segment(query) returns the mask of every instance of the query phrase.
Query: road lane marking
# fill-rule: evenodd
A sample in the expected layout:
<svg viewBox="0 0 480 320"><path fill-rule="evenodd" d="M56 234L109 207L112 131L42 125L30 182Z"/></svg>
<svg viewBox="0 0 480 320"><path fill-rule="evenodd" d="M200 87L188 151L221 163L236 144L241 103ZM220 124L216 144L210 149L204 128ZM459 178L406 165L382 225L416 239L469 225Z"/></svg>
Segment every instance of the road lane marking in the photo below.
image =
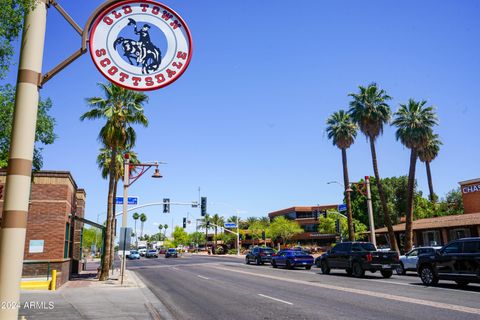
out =
<svg viewBox="0 0 480 320"><path fill-rule="evenodd" d="M438 302L427 300L423 300L401 296L352 288L349 288L332 285L318 283L314 283L303 280L290 279L274 276L261 274L221 267L216 267L212 267L221 270L239 273L259 277L275 280L317 287L344 292L356 294L389 300L426 306L436 308L478 315L480 315L480 309L469 307Z"/></svg>
<svg viewBox="0 0 480 320"><path fill-rule="evenodd" d="M290 305L293 305L293 303L279 299L269 296L261 294L258 294L259 296L270 299L276 301Z"/></svg>
<svg viewBox="0 0 480 320"><path fill-rule="evenodd" d="M197 277L207 280L209 280L209 278L199 275L197 275Z"/></svg>
<svg viewBox="0 0 480 320"><path fill-rule="evenodd" d="M174 270L180 270L178 268L174 267L171 268Z"/></svg>

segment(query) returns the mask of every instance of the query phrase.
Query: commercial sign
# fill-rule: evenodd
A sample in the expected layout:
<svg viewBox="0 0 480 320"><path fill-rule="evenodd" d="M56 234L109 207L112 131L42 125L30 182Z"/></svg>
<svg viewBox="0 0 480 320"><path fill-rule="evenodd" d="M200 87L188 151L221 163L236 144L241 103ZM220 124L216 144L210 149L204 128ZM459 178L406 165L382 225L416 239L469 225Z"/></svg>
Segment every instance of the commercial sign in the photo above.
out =
<svg viewBox="0 0 480 320"><path fill-rule="evenodd" d="M462 192L464 193L468 193L479 192L480 190L480 184L478 184L476 185L463 186L462 188Z"/></svg>
<svg viewBox="0 0 480 320"><path fill-rule="evenodd" d="M92 26L89 39L90 53L94 63L100 72L111 82L128 89L141 91L158 89L172 83L180 77L188 66L192 55L192 41L190 32L185 22L175 11L160 3L150 0L127 0L118 2L107 8L98 15Z"/></svg>

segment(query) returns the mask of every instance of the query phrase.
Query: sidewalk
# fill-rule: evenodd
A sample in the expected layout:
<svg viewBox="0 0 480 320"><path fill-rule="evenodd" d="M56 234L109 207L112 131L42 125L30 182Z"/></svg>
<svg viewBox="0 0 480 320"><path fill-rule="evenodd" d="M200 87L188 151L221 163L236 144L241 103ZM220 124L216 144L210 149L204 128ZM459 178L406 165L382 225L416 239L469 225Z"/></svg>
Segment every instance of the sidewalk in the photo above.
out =
<svg viewBox="0 0 480 320"><path fill-rule="evenodd" d="M82 273L77 279L70 281L56 291L21 291L21 307L19 311L19 316L23 316L27 319L102 319L113 319L117 320L130 319L174 319L166 308L132 271L126 270L123 286L120 284L119 273L118 269L108 281L100 282L94 278L96 274L89 272Z"/></svg>

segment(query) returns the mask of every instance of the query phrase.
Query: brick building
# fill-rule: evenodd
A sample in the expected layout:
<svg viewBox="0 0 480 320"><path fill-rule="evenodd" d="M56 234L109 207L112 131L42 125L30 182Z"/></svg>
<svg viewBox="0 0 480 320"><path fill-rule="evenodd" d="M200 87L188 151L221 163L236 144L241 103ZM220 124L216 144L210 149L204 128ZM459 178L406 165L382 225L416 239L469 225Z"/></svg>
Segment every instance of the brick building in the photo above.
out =
<svg viewBox="0 0 480 320"><path fill-rule="evenodd" d="M24 258L23 277L45 276L49 270L57 269L57 287L68 281L71 275L79 272L82 267L82 239L83 223L75 219L75 217L84 218L86 192L78 187L69 171L39 171L32 174L32 179L30 201L27 225L26 238L24 250ZM0 189L4 186L6 178L6 170L0 170ZM3 199L0 199L0 222L3 209ZM17 250L13 245L11 250Z"/></svg>

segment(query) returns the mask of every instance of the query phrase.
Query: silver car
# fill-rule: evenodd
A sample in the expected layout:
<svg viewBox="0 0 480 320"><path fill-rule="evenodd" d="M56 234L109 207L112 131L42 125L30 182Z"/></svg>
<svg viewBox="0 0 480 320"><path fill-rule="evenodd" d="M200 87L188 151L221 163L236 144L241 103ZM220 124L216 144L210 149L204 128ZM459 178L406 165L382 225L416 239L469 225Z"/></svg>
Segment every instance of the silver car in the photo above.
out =
<svg viewBox="0 0 480 320"><path fill-rule="evenodd" d="M418 257L425 254L434 254L435 251L442 248L441 246L432 246L428 247L422 247L414 248L404 255L400 256L400 264L396 271L398 275L405 275L407 271L416 271L417 267Z"/></svg>

